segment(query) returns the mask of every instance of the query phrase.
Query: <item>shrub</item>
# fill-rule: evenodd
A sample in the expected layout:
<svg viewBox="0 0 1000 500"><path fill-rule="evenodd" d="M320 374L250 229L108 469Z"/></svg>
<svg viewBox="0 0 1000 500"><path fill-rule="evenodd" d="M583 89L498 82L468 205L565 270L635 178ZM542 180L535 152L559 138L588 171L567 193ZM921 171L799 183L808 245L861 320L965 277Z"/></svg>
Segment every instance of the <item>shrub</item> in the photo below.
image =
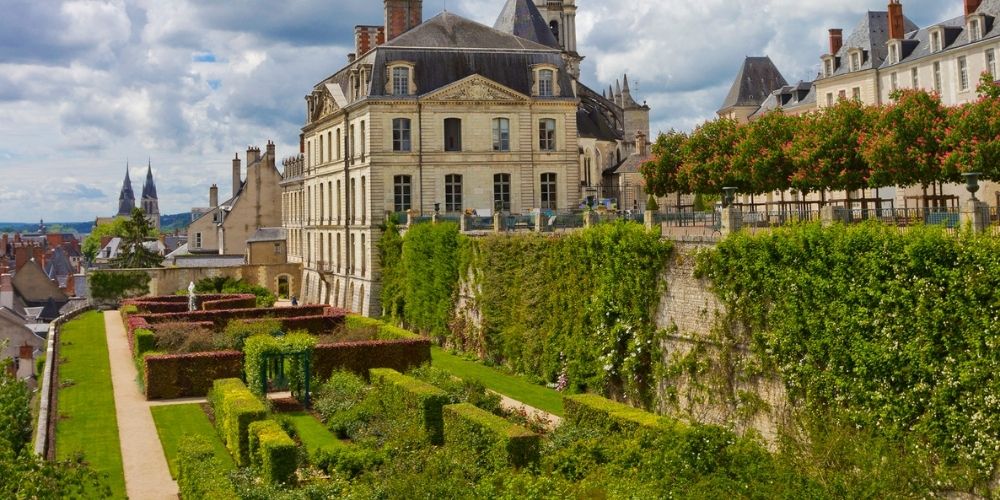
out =
<svg viewBox="0 0 1000 500"><path fill-rule="evenodd" d="M277 298L267 289L261 286L248 284L242 280L235 280L230 277L219 277L217 278L206 278L201 280L196 283L196 292L204 293L209 292L232 294L252 294L256 296L256 302L258 307L268 308L272 307Z"/></svg>
<svg viewBox="0 0 1000 500"><path fill-rule="evenodd" d="M272 483L290 483L297 468L297 460L298 454L296 444L275 420L260 420L250 424L248 429L249 433L248 445L251 464L259 469L261 475L265 482Z"/></svg>
<svg viewBox="0 0 1000 500"><path fill-rule="evenodd" d="M388 369L371 369L371 378L378 390L383 403L386 407L400 411L403 415L412 414L420 423L429 441L433 444L441 444L443 440L443 431L442 408L448 401L448 395L443 390L411 377L405 376L394 370Z"/></svg>
<svg viewBox="0 0 1000 500"><path fill-rule="evenodd" d="M216 349L213 331L191 323L163 323L155 326L154 334L157 348L165 352L176 353L189 353L210 351Z"/></svg>
<svg viewBox="0 0 1000 500"><path fill-rule="evenodd" d="M144 295L148 293L148 285L150 278L146 272L104 272L98 271L88 274L89 288L93 299L102 302L117 302L124 298Z"/></svg>
<svg viewBox="0 0 1000 500"><path fill-rule="evenodd" d="M376 451L358 446L348 445L340 442L330 447L315 449L309 458L314 466L329 474L334 471L338 471L352 477L374 468L382 464L384 460L382 454Z"/></svg>
<svg viewBox="0 0 1000 500"><path fill-rule="evenodd" d="M215 379L236 378L243 376L243 354L237 351L218 351L201 353L174 355L154 355L150 352L145 353L141 363L147 399L171 399L183 397L203 397L210 391Z"/></svg>
<svg viewBox="0 0 1000 500"><path fill-rule="evenodd" d="M143 328L134 330L134 348L135 356L141 359L146 352L157 350L157 338L153 331Z"/></svg>
<svg viewBox="0 0 1000 500"><path fill-rule="evenodd" d="M6 370L6 362L0 362L0 454L9 449L16 456L31 440L31 420L30 401L31 395L27 387L24 383L9 375ZM0 342L0 348L5 347L5 342Z"/></svg>
<svg viewBox="0 0 1000 500"><path fill-rule="evenodd" d="M515 467L524 467L538 462L540 436L522 427L467 403L446 405L443 410L445 442L448 446L454 446L471 451L482 459L483 464L489 469L501 469L509 464Z"/></svg>
<svg viewBox="0 0 1000 500"><path fill-rule="evenodd" d="M640 430L659 432L676 429L678 423L666 418L623 404L615 402L593 394L580 394L563 397L563 402L565 414L565 421L577 426L592 428L607 432L618 433L634 433Z"/></svg>
<svg viewBox="0 0 1000 500"><path fill-rule="evenodd" d="M449 403L455 404L460 403L469 403L490 413L500 415L502 410L501 405L501 395L488 391L479 380L464 380L456 377L446 371L438 369L426 364L408 373L412 377L422 380L447 392L449 397Z"/></svg>
<svg viewBox="0 0 1000 500"><path fill-rule="evenodd" d="M370 388L361 377L353 373L344 371L335 371L330 377L328 381L320 385L313 394L313 407L330 429L341 437L346 437L350 435L361 425L366 422L370 416L366 406L362 404Z"/></svg>
<svg viewBox="0 0 1000 500"><path fill-rule="evenodd" d="M223 464L215 457L211 445L193 436L184 436L179 443L177 455L178 473L177 482L181 498L188 499L216 499L225 500L238 498L232 484L227 477Z"/></svg>
<svg viewBox="0 0 1000 500"><path fill-rule="evenodd" d="M362 330L371 333L369 339L385 340L408 339L412 339L421 338L417 334L379 320L355 315L348 315L345 319L345 328L349 330Z"/></svg>
<svg viewBox="0 0 1000 500"><path fill-rule="evenodd" d="M258 307L257 297L251 294L229 296L225 298L205 300L201 302L200 309L206 311L251 308Z"/></svg>
<svg viewBox="0 0 1000 500"><path fill-rule="evenodd" d="M123 317L127 319L129 315L135 314L139 312L139 310L137 306L133 304L126 304L121 307L120 312Z"/></svg>
<svg viewBox="0 0 1000 500"><path fill-rule="evenodd" d="M214 382L212 392L209 397L216 419L216 425L224 442L239 466L246 466L249 462L249 425L254 422L266 418L267 411L263 403L253 395L239 379L221 379Z"/></svg>
<svg viewBox="0 0 1000 500"><path fill-rule="evenodd" d="M256 322L248 322L244 320L233 320L228 323L225 328L217 343L217 347L238 350L242 350L245 340L251 337L259 335L273 335L277 332L281 331L281 325L279 321L274 319L268 319L268 320Z"/></svg>
<svg viewBox="0 0 1000 500"><path fill-rule="evenodd" d="M431 341L426 338L405 340L369 341L316 345L313 360L313 372L321 378L329 377L334 371L345 370L367 377L371 368L389 368L403 372L430 362L431 358L430 350Z"/></svg>

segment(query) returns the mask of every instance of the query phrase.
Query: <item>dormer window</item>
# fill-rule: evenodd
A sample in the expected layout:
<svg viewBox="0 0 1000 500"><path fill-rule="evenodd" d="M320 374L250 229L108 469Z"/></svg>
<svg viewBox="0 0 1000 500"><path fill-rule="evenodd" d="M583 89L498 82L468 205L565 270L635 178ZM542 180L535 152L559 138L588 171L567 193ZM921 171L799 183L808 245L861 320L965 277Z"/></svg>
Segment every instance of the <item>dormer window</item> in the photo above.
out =
<svg viewBox="0 0 1000 500"><path fill-rule="evenodd" d="M834 75L835 69L835 62L833 56L829 56L824 58L824 74L826 77L830 77Z"/></svg>
<svg viewBox="0 0 1000 500"><path fill-rule="evenodd" d="M534 80L532 95L539 97L556 97L560 95L560 90L557 77L558 73L558 68L553 65L546 64L544 65L539 65L533 68Z"/></svg>
<svg viewBox="0 0 1000 500"><path fill-rule="evenodd" d="M898 64L900 61L900 48L898 44L894 42L890 42L889 49L889 54L888 58L890 64Z"/></svg>
<svg viewBox="0 0 1000 500"><path fill-rule="evenodd" d="M415 82L415 65L407 61L394 61L386 64L386 78L385 91L388 95L397 96L409 96L416 95L417 89Z"/></svg>
<svg viewBox="0 0 1000 500"><path fill-rule="evenodd" d="M860 71L862 64L862 55L860 51L856 50L850 53L850 71Z"/></svg>
<svg viewBox="0 0 1000 500"><path fill-rule="evenodd" d="M942 31L939 29L935 29L937 30L931 32L930 37L930 49L931 53L941 52L943 46L942 39L943 41Z"/></svg>
<svg viewBox="0 0 1000 500"><path fill-rule="evenodd" d="M981 40L983 36L983 23L980 17L976 16L969 19L968 23L969 41L973 42Z"/></svg>

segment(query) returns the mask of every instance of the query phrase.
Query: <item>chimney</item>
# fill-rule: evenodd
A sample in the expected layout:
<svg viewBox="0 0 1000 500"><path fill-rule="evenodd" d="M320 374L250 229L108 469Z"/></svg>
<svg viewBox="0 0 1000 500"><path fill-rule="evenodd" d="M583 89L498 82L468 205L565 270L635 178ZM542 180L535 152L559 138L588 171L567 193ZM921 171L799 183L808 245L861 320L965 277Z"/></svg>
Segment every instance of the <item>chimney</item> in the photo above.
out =
<svg viewBox="0 0 1000 500"><path fill-rule="evenodd" d="M386 42L390 41L422 23L422 0L384 0L385 10L385 20Z"/></svg>
<svg viewBox="0 0 1000 500"><path fill-rule="evenodd" d="M355 27L356 56L361 56L385 42L385 30L383 26L366 26L360 25Z"/></svg>
<svg viewBox="0 0 1000 500"><path fill-rule="evenodd" d="M356 58L356 54L354 53L350 53L347 55L348 63L349 64L351 64L355 62Z"/></svg>
<svg viewBox="0 0 1000 500"><path fill-rule="evenodd" d="M900 0L890 0L888 5L889 27L889 39L894 40L903 40L905 33L905 25L903 13L903 7Z"/></svg>
<svg viewBox="0 0 1000 500"><path fill-rule="evenodd" d="M24 360L31 361L34 357L34 348L26 343L19 347L19 359Z"/></svg>
<svg viewBox="0 0 1000 500"><path fill-rule="evenodd" d="M645 134L641 131L636 133L636 144L637 152L640 157L646 157L648 154L648 149L647 138Z"/></svg>
<svg viewBox="0 0 1000 500"><path fill-rule="evenodd" d="M974 14L978 9L982 2L982 0L964 0L965 8L965 15L968 16Z"/></svg>
<svg viewBox="0 0 1000 500"><path fill-rule="evenodd" d="M210 187L209 194L209 207L214 208L218 207L218 188L216 184L214 184Z"/></svg>
<svg viewBox="0 0 1000 500"><path fill-rule="evenodd" d="M242 185L241 170L241 163L237 153L232 161L232 179L233 185L232 196L235 197L238 193Z"/></svg>
<svg viewBox="0 0 1000 500"><path fill-rule="evenodd" d="M830 55L836 55L840 50L843 46L843 29L830 29L829 32Z"/></svg>
<svg viewBox="0 0 1000 500"><path fill-rule="evenodd" d="M13 310L14 306L14 289L12 283L12 276L9 274L3 274L0 278L0 306L8 309Z"/></svg>
<svg viewBox="0 0 1000 500"><path fill-rule="evenodd" d="M305 145L304 134L300 134L300 155L304 154L305 152Z"/></svg>
<svg viewBox="0 0 1000 500"><path fill-rule="evenodd" d="M266 149L266 154L270 156L271 160L273 161L275 157L275 151L276 147L274 143L270 140L269 139Z"/></svg>

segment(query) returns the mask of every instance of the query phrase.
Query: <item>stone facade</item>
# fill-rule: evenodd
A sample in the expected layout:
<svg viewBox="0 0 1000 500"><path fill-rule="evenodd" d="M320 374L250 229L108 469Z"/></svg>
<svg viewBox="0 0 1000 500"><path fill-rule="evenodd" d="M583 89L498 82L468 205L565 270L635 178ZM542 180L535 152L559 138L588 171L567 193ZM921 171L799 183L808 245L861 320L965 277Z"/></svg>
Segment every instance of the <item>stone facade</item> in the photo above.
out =
<svg viewBox="0 0 1000 500"><path fill-rule="evenodd" d="M180 290L186 290L189 284L207 278L229 277L238 280L242 280L247 283L264 287L276 294L282 289L280 285L283 281L288 284L288 289L293 296L301 293L299 279L301 272L301 266L297 264L277 264L275 265L247 265L235 267L177 267L144 269L138 270L148 274L151 279L149 285L149 295L153 296L166 295L171 295ZM124 270L108 269L100 272L111 273L120 273L132 272L136 270Z"/></svg>

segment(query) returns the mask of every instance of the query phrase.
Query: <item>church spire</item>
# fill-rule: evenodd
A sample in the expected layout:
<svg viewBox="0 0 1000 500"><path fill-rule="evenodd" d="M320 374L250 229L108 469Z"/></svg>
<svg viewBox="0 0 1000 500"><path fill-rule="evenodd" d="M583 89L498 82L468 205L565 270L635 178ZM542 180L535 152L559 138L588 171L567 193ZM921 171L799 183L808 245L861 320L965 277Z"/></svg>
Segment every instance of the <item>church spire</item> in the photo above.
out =
<svg viewBox="0 0 1000 500"><path fill-rule="evenodd" d="M622 103L622 107L625 108L639 107L638 103L632 97L627 75L625 73L623 81L622 98L621 96Z"/></svg>
<svg viewBox="0 0 1000 500"><path fill-rule="evenodd" d="M141 201L143 211L154 223L155 227L159 228L159 219L158 198L151 168L151 161L148 161L147 168L147 173L143 189Z"/></svg>
<svg viewBox="0 0 1000 500"><path fill-rule="evenodd" d="M132 211L136 206L135 202L136 202L130 178L128 161L127 163L126 168L126 174L120 191L118 216L130 216Z"/></svg>

